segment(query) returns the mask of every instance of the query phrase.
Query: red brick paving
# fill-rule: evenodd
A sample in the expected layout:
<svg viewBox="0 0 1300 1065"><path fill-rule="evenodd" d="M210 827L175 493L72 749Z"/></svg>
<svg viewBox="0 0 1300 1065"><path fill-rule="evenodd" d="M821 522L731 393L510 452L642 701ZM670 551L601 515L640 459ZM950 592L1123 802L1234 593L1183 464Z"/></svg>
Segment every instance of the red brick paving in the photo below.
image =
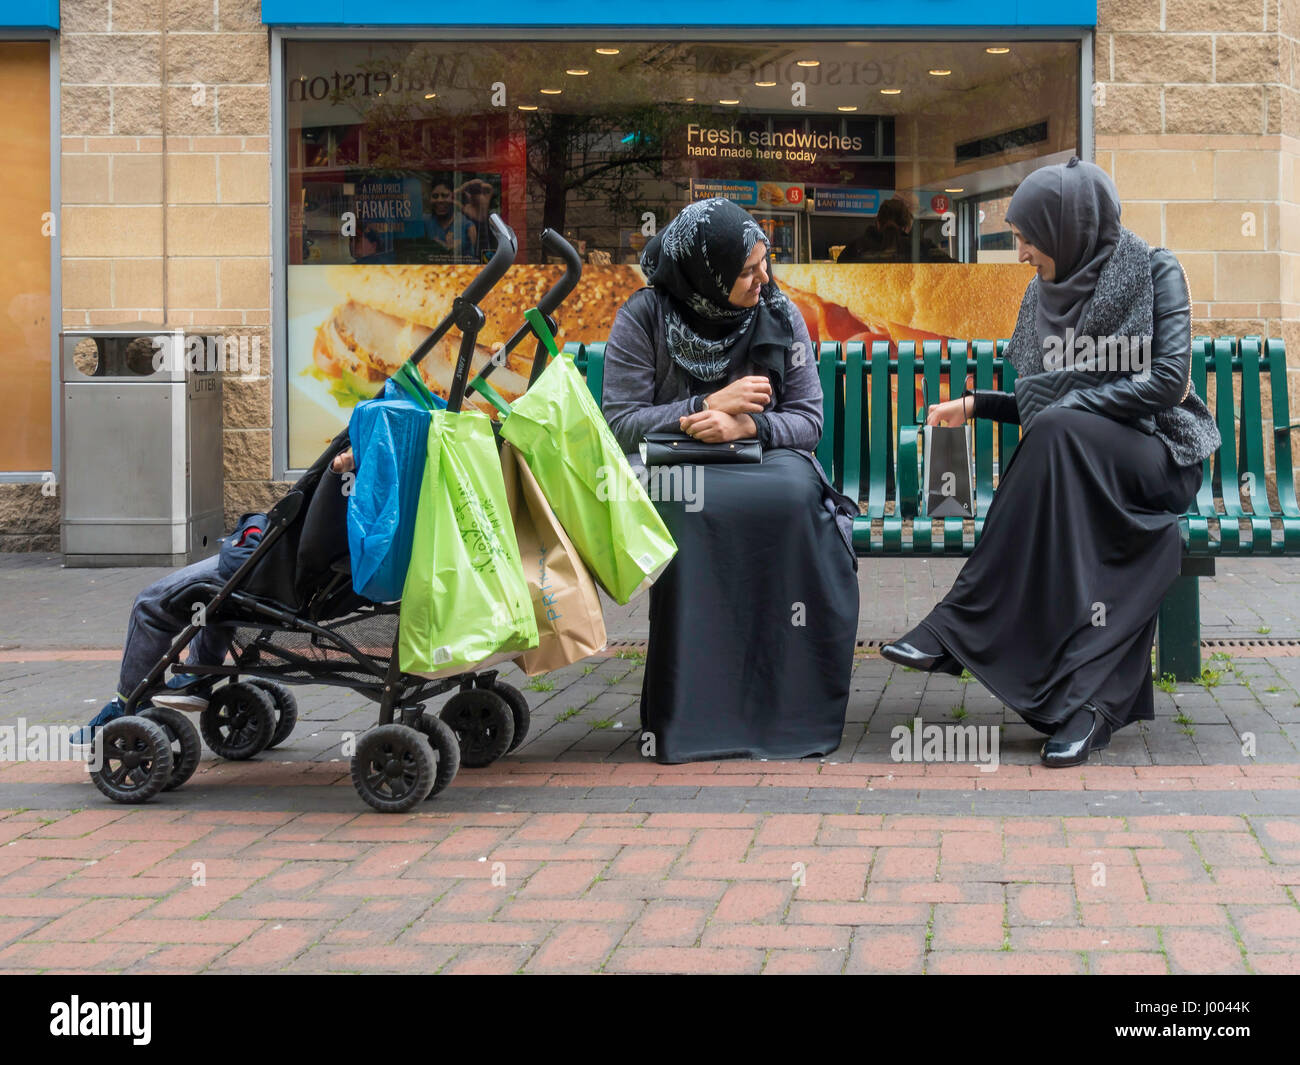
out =
<svg viewBox="0 0 1300 1065"><path fill-rule="evenodd" d="M1218 816L1071 817L657 813L440 813L431 808L403 816L149 809L0 811L0 971L201 972L400 972L1137 973L1300 972L1299 825L1293 818ZM1189 779L1240 779L1222 767L1161 768ZM713 775L732 782L746 776L727 769ZM771 776L797 775L774 765Z"/></svg>

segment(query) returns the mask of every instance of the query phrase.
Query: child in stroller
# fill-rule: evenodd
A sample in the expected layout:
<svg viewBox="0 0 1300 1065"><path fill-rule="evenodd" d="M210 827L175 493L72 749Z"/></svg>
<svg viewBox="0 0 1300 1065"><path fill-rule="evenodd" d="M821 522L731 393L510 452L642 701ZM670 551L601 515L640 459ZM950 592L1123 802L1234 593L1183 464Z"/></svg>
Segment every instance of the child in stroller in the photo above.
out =
<svg viewBox="0 0 1300 1065"><path fill-rule="evenodd" d="M73 736L73 747L90 747L99 728L126 713L126 700L193 617L192 610L180 608L187 599L197 603L203 585L227 580L260 543L268 521L266 513L245 514L233 532L223 540L219 553L187 566L151 584L136 597L129 619L117 691L91 721ZM150 695L152 706L199 713L207 709L209 694L217 678L186 673L175 673L166 681L165 688ZM231 646L224 629L204 625L189 645L187 665L216 666L223 664ZM332 460L331 471L342 475L356 470L351 447L347 447Z"/></svg>

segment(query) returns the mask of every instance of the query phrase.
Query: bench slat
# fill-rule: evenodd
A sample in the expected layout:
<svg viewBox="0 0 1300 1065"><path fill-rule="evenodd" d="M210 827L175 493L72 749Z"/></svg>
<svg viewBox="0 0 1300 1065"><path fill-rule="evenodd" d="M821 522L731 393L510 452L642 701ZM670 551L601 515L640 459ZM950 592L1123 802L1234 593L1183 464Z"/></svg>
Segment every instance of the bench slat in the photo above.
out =
<svg viewBox="0 0 1300 1065"><path fill-rule="evenodd" d="M1243 550L1237 518L1244 514L1240 499L1236 445L1235 405L1232 366L1236 338L1223 336L1216 339L1213 344L1215 372L1216 416L1223 442L1217 454L1218 475L1216 480L1224 508L1220 523L1220 552L1238 554Z"/></svg>
<svg viewBox="0 0 1300 1065"><path fill-rule="evenodd" d="M890 414L891 398L890 345L887 341L874 341L871 348L869 388L870 406L869 445L869 477L867 515L872 520L884 518L889 476L889 457L891 450L890 431L893 423Z"/></svg>
<svg viewBox="0 0 1300 1065"><path fill-rule="evenodd" d="M816 455L828 480L835 484L839 483L835 466L837 427L836 411L838 398L837 379L837 364L839 356L839 343L823 341L819 344L818 357L818 371L823 397L823 432L817 448Z"/></svg>
<svg viewBox="0 0 1300 1065"><path fill-rule="evenodd" d="M1267 496L1267 484L1264 467L1262 420L1263 416L1259 371L1260 346L1259 337L1247 336L1241 339L1239 347L1241 362L1240 430L1239 447L1241 470L1239 489L1243 488L1250 501L1250 547L1252 554L1270 553L1272 540L1270 519L1273 515Z"/></svg>
<svg viewBox="0 0 1300 1065"><path fill-rule="evenodd" d="M844 431L842 489L845 495L857 502L862 496L863 431L865 422L864 395L866 384L864 369L864 344L860 342L849 342L843 346L845 363L844 374L844 406L843 427Z"/></svg>

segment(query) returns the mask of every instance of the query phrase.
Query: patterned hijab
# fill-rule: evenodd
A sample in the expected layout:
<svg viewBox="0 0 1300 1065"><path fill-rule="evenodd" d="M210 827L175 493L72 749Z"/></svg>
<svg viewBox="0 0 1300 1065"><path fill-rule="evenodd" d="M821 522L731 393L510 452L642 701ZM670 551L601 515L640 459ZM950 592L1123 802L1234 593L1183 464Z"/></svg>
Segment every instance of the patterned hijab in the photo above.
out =
<svg viewBox="0 0 1300 1065"><path fill-rule="evenodd" d="M669 297L665 302L666 343L672 360L700 381L719 381L743 356L783 378L785 353L792 344L791 305L772 279L768 260L769 281L762 287L758 305L744 309L731 304L729 295L756 243L769 244L767 237L746 210L725 198L712 198L689 204L645 246L640 263L648 283Z"/></svg>
<svg viewBox="0 0 1300 1065"><path fill-rule="evenodd" d="M1026 177L1013 195L1004 217L1019 229L1027 242L1055 259L1055 279L1051 282L1038 281L1037 330L1040 338L1063 337L1068 328L1077 332L1094 295L1102 269L1115 249L1121 235L1120 202L1115 184L1102 168L1074 157L1066 163L1039 168Z"/></svg>

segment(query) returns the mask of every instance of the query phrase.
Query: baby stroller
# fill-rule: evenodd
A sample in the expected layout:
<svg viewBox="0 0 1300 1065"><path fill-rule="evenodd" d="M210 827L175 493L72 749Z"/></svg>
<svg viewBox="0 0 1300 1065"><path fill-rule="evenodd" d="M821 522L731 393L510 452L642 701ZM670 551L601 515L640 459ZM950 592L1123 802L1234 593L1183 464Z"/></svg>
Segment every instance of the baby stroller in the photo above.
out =
<svg viewBox="0 0 1300 1065"><path fill-rule="evenodd" d="M380 704L378 724L357 738L350 773L361 799L380 812L403 812L446 788L461 766L484 767L523 742L530 724L526 697L491 670L430 679L401 672L397 652L400 603L374 603L353 592L346 526L347 492L331 461L350 444L345 428L272 510L261 543L229 579L184 587L167 606L195 618L126 700L127 713L101 728L92 780L115 803L140 803L183 784L197 769L201 752L198 731L181 711L149 705L150 697L161 689L168 669L228 679L213 690L199 721L203 736L214 753L231 760L248 759L285 741L297 721L296 701L288 684L322 684L346 687ZM517 250L516 236L494 213L489 220L496 236L496 254L454 303L450 313L410 357L416 364L456 325L462 335L448 402L448 409L459 411L484 315L477 305L511 267ZM583 267L575 249L549 229L542 236L543 250L563 258L566 271L537 305L553 332L552 313L577 284ZM230 638L232 665L178 665L202 625L221 627ZM459 688L437 715L423 709L427 699ZM506 342L502 357L533 331L526 323ZM545 363L541 338L530 384ZM500 363L494 356L481 376Z"/></svg>

